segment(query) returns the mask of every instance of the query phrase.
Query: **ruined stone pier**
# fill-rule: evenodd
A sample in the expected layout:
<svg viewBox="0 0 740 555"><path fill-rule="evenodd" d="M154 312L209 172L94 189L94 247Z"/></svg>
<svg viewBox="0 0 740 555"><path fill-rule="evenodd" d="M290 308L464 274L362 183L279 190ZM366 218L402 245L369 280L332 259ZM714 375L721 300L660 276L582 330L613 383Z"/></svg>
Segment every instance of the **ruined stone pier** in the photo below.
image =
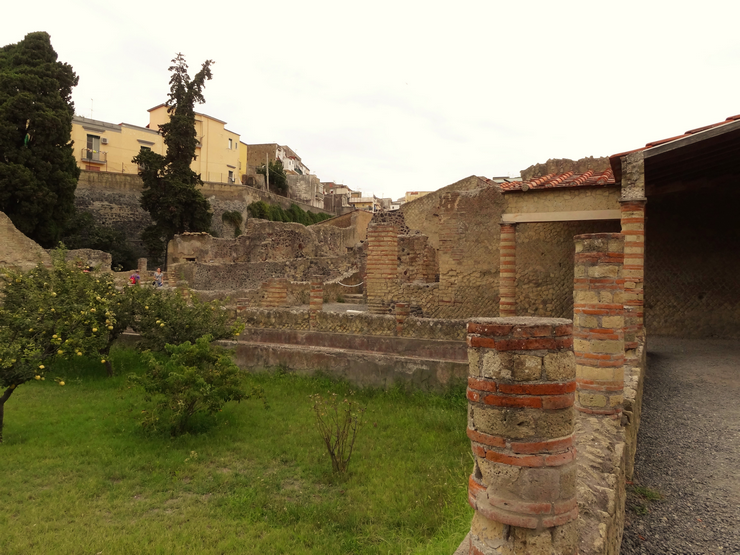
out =
<svg viewBox="0 0 740 555"><path fill-rule="evenodd" d="M618 233L599 233L575 236L574 298L574 349L576 360L576 372L578 389L576 407L579 411L591 414L615 415L621 413L623 401L625 352L624 333L624 280L623 276L624 246L623 236Z"/></svg>
<svg viewBox="0 0 740 555"><path fill-rule="evenodd" d="M475 511L471 528L469 554L474 555L574 555L578 546L576 486L576 454L574 432L575 363L572 348L572 328L570 319L510 318L473 319L468 325L469 373L467 395L469 408L468 433L475 458L475 469L469 480L469 502Z"/></svg>

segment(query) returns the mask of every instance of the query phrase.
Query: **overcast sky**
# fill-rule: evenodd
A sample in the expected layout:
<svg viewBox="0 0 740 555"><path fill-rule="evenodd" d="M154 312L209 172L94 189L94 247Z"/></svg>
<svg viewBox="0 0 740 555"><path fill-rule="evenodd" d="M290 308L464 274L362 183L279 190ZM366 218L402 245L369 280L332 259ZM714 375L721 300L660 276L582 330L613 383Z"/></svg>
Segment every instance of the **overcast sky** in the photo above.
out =
<svg viewBox="0 0 740 555"><path fill-rule="evenodd" d="M0 44L16 43L32 31L48 31L60 59L71 64L81 80L73 95L77 114L114 123L148 124L148 109L167 99L170 61L178 51L186 56L193 76L207 58L216 62L200 111L222 120L247 143L275 142L290 146L322 181L337 181L364 192L396 198L411 190L434 190L468 176L514 176L529 165L552 158L612 155L740 113L740 4L737 0L667 1L525 1L507 0L436 2L376 0L372 2L306 0L206 2L37 0L4 4L0 18Z"/></svg>

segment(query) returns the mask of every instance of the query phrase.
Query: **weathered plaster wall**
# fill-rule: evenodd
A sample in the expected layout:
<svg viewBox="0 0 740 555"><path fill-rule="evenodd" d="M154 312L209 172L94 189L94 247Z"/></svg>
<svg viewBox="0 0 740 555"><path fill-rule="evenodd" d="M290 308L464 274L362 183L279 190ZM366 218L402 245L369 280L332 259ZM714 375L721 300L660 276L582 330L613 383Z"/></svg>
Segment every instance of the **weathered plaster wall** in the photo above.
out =
<svg viewBox="0 0 740 555"><path fill-rule="evenodd" d="M552 212L582 210L619 210L620 186L611 186L610 187L568 188L557 188L541 190L513 191L505 193L504 197L506 201L506 213L515 213Z"/></svg>

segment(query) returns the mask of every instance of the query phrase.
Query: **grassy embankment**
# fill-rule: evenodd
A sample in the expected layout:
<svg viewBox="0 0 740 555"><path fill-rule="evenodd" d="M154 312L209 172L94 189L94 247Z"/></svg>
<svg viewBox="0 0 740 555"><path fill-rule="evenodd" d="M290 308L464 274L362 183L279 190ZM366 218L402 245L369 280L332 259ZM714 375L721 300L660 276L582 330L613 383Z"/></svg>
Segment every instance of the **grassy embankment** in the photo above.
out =
<svg viewBox="0 0 740 555"><path fill-rule="evenodd" d="M355 397L368 407L347 477L332 476L330 460L315 429L309 394L348 391L347 386L327 379L265 374L253 377L265 388L270 408L255 400L228 405L215 417L196 420L193 433L176 438L144 433L139 423L141 411L147 408L141 394L129 389L123 376L140 370L137 353L121 349L112 355L117 377L106 379L99 361L57 366L49 375L65 379L64 388L48 380L21 386L6 405L5 443L0 446L0 554L77 554L158 553L351 554L452 553L467 531L472 513L466 502L466 484L471 465L467 436L464 391L448 396L372 391L359 391Z"/></svg>

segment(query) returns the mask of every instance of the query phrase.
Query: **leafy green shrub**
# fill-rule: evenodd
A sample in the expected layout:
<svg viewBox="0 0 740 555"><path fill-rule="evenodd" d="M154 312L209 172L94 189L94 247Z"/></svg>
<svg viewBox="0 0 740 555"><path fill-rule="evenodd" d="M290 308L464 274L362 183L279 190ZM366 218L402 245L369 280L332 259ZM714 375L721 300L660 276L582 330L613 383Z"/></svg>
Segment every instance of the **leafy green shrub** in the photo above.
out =
<svg viewBox="0 0 740 555"><path fill-rule="evenodd" d="M187 341L194 342L202 336L209 334L214 339L224 339L233 337L242 332L244 325L238 322L231 322L222 302L215 300L210 302L200 301L197 297L190 295L187 289L184 293L147 287L128 287L125 294L130 303L131 319L131 327L141 335L140 348L163 352L167 344L179 344Z"/></svg>
<svg viewBox="0 0 740 555"><path fill-rule="evenodd" d="M248 205L247 210L250 217L260 219L265 219L271 221L277 221L299 223L307 226L332 218L330 214L305 211L296 204L292 204L288 210L284 210L279 204L268 204L262 201L258 201Z"/></svg>
<svg viewBox="0 0 740 555"><path fill-rule="evenodd" d="M353 398L353 394L351 391L348 396L342 398L334 393L325 398L318 393L310 396L313 402L313 408L316 419L316 425L331 458L333 471L337 473L344 473L348 468L356 438L364 419L365 407L360 407Z"/></svg>
<svg viewBox="0 0 740 555"><path fill-rule="evenodd" d="M158 356L150 352L143 353L147 369L143 375L130 374L130 382L144 389L147 400L154 400L155 410L145 413L143 424L146 428L159 429L161 419L168 421L172 435L179 435L187 430L189 419L196 413L216 414L227 402L244 400L254 396L264 399L264 391L260 388L252 386L249 392L244 389L241 382L241 372L226 351L211 344L212 336L206 335L197 339L194 344L187 341L179 345L166 345L167 357Z"/></svg>

